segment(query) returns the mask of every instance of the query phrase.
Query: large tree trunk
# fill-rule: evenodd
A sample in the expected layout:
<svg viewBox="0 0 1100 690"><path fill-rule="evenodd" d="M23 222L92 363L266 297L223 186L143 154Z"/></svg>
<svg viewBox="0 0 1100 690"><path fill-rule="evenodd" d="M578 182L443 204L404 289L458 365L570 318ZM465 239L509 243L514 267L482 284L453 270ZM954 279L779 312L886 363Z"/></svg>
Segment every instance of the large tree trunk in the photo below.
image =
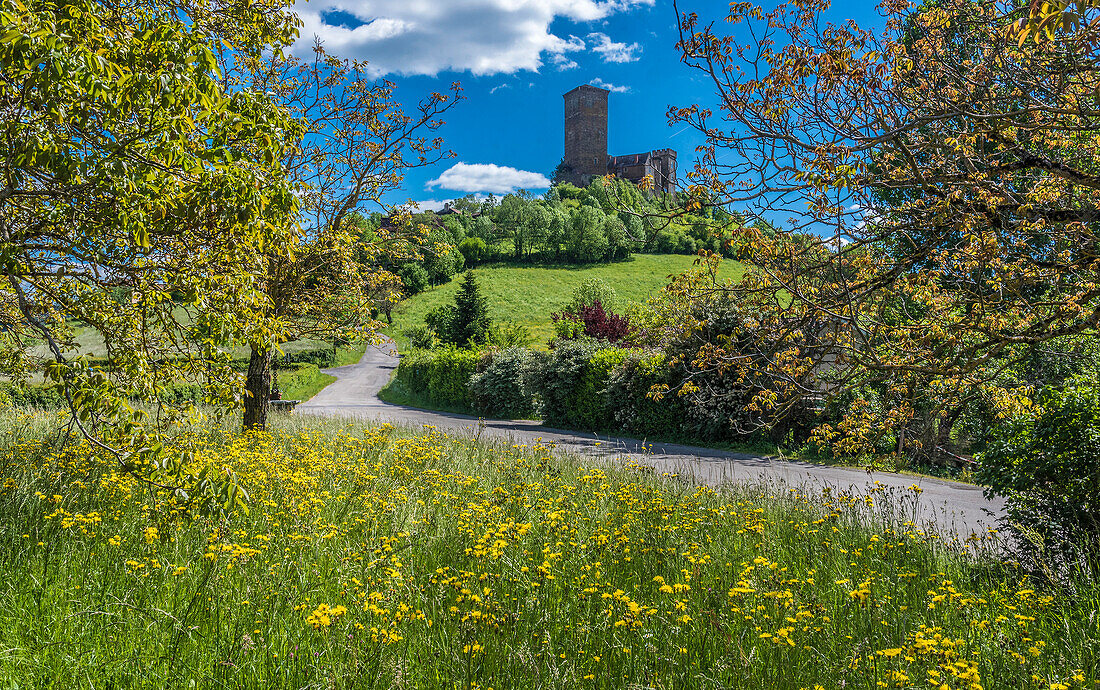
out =
<svg viewBox="0 0 1100 690"><path fill-rule="evenodd" d="M246 392L244 400L244 417L243 426L245 430L257 429L261 430L265 429L269 405L272 379L271 366L272 354L270 349L262 351L253 346L251 353L245 386Z"/></svg>

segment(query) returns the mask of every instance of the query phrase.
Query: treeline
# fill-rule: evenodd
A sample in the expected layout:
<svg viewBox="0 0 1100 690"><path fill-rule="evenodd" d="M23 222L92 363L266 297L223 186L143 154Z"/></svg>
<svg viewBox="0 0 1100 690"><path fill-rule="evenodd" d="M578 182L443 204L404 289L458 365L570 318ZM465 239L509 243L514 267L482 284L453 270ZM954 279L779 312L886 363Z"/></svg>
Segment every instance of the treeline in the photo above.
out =
<svg viewBox="0 0 1100 690"><path fill-rule="evenodd" d="M736 248L731 239L744 218L721 208L705 208L694 214L675 211L686 207L686 194L647 194L628 181L615 180L606 185L598 181L583 189L567 183L554 186L540 199L521 191L498 198L477 199L471 195L455 200L441 213L430 212L415 214L411 222L428 230L419 257L392 262L387 268L401 278L406 294L416 294L431 286L444 283L461 270L488 263L555 264L590 264L624 259L637 252L668 254L694 254L702 249L732 257ZM365 232L373 232L391 221L377 214L363 220Z"/></svg>

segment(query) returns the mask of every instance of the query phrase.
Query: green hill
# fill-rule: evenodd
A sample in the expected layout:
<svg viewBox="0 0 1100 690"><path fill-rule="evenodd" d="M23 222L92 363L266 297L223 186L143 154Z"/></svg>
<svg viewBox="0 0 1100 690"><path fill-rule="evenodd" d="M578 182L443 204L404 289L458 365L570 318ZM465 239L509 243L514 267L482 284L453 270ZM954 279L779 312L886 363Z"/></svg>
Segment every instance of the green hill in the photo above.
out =
<svg viewBox="0 0 1100 690"><path fill-rule="evenodd" d="M509 266L486 266L475 270L480 285L489 302L493 320L510 320L527 326L535 337L537 347L545 347L553 332L551 314L568 302L573 290L585 280L594 277L604 280L616 290L618 303L616 311L621 311L627 304L644 302L667 284L672 276L692 270L694 257L681 255L636 255L626 261L588 266L521 267ZM407 299L395 312L393 325L384 331L396 340L400 349L407 349L408 341L403 334L405 330L423 324L425 316L432 310L453 300L460 282L458 275L448 283ZM733 280L743 272L739 263L728 261L721 265L720 278Z"/></svg>

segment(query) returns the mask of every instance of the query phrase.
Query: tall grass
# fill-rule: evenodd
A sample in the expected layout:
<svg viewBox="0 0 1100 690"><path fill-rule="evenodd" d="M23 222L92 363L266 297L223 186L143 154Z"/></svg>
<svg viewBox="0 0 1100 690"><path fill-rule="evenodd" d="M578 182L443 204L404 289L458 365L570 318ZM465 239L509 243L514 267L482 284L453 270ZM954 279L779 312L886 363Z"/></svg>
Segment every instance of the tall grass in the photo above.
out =
<svg viewBox="0 0 1100 690"><path fill-rule="evenodd" d="M173 445L220 472L231 468L251 494L250 511L221 519L189 518L172 496L141 485L83 446L56 435L57 418L9 413L0 425L0 650L0 687L217 687L221 688L482 687L836 688L841 687L1033 688L1094 687L1097 683L1100 589L1080 581L1073 595L1037 586L1011 565L998 562L979 544L955 544L906 523L913 495L814 496L779 486L715 491L633 468L597 466L535 446L488 445L428 428L417 432L287 417L270 433L243 435L212 423L179 430Z"/></svg>

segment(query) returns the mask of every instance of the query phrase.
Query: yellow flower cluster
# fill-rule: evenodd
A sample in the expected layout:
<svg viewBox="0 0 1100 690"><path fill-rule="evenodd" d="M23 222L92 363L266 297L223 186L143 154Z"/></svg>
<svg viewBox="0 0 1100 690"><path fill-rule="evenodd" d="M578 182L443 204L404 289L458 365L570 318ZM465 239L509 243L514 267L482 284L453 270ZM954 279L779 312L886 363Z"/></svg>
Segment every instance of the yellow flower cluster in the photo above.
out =
<svg viewBox="0 0 1100 690"><path fill-rule="evenodd" d="M432 429L404 437L388 426L361 428L344 425L241 435L216 428L182 430L176 442L212 473L232 471L250 496L250 511L218 519L197 516L170 490L151 490L78 443L45 453L35 439L13 442L3 451L1 505L22 506L5 520L19 558L8 563L13 591L36 591L42 559L60 550L66 555L51 561L44 601L24 604L36 617L35 629L66 636L65 659L94 659L80 647L112 636L163 687L185 665L192 676L207 674L239 687L261 672L287 686L329 685L332 678L378 677L380 686L494 686L504 677L548 686L779 687L929 687L942 689L1098 687L1092 646L1075 646L1064 633L1077 604L1040 589L1010 565L986 561L974 542L954 543L899 519L888 527L868 528L870 508L862 495L811 495L785 488L719 492L629 470L590 467L555 458L548 446L488 448ZM875 491L877 506L899 498Z"/></svg>

